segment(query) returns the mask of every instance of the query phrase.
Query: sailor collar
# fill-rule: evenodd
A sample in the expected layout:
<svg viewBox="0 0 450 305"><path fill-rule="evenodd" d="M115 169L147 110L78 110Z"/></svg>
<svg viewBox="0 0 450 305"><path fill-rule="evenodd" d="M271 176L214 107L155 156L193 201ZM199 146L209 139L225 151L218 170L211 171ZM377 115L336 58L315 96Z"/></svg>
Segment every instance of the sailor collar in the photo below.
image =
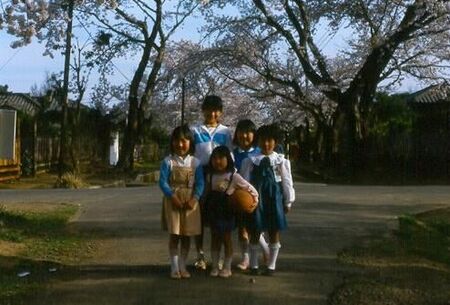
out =
<svg viewBox="0 0 450 305"><path fill-rule="evenodd" d="M275 153L277 152L273 152L269 155L265 155L261 153L258 154L254 156L249 157L256 166L259 166L260 163L263 158L268 157L270 161L270 164L273 166L280 164L283 162L284 156L283 154Z"/></svg>

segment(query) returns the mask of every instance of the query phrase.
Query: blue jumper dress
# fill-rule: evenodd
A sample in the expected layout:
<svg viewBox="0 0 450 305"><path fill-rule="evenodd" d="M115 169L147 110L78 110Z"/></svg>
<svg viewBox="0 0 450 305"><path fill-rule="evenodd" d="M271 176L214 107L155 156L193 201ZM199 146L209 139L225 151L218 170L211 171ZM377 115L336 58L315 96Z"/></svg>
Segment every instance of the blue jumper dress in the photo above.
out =
<svg viewBox="0 0 450 305"><path fill-rule="evenodd" d="M287 223L284 211L282 187L280 182L276 182L275 176L269 158L265 156L258 165L253 164L253 169L251 173L251 184L255 187L259 194L259 204L253 213L247 216L247 228L252 232L275 231L281 231L287 228Z"/></svg>

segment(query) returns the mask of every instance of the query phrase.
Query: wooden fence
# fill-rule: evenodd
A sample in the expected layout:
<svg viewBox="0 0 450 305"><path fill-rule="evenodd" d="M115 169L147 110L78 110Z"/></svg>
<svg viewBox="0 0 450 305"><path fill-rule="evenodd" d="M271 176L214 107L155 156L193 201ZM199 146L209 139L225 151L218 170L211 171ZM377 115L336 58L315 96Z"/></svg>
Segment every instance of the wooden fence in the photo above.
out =
<svg viewBox="0 0 450 305"><path fill-rule="evenodd" d="M21 147L20 138L16 138L15 156L14 159L0 159L0 181L3 181L17 178L20 176L21 172L21 155L20 157Z"/></svg>

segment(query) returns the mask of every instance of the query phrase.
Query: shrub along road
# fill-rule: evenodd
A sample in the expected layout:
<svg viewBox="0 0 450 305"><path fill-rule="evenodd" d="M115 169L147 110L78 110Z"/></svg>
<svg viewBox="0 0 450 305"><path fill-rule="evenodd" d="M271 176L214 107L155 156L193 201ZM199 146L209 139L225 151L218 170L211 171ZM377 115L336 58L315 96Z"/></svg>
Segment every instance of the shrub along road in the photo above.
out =
<svg viewBox="0 0 450 305"><path fill-rule="evenodd" d="M206 274L193 272L192 279L176 281L169 279L167 236L160 228L160 210L161 194L157 186L134 188L114 188L90 190L0 190L0 203L19 206L23 203L38 202L61 202L78 204L82 207L72 223L73 227L95 238L97 246L94 254L72 268L52 274L46 288L31 297L26 304L188 304L326 304L328 295L341 283L344 276L358 271L340 265L337 261L337 252L356 241L362 237L387 233L397 226L396 216L406 213L413 213L443 207L450 206L450 186L409 186L405 187L369 186L346 186L296 183L297 201L288 217L289 229L282 233L282 246L278 262L276 275L272 277L259 276L254 278L235 270L232 279L209 278ZM205 246L208 255L209 242L208 230L206 230ZM239 248L235 242L235 264L239 257ZM195 256L192 250L191 259Z"/></svg>

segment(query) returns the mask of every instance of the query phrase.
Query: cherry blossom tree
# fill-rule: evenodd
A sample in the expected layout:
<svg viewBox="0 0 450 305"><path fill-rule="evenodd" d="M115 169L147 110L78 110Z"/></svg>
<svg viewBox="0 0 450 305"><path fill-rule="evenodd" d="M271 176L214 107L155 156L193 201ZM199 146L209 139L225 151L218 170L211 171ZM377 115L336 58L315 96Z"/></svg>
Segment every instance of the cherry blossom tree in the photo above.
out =
<svg viewBox="0 0 450 305"><path fill-rule="evenodd" d="M151 1L131 0L123 1L106 1L100 4L96 2L85 3L79 10L97 31L98 44L95 52L100 55L98 61L106 65L114 58L121 57L130 58L134 57L138 59L137 67L129 85L128 104L128 118L118 165L125 170L132 170L134 161L134 148L142 133L143 124L150 103L155 94L155 90L161 68L166 56L166 47L172 36L201 3L193 0L175 1L167 1L157 0Z"/></svg>
<svg viewBox="0 0 450 305"><path fill-rule="evenodd" d="M368 132L366 124L377 90L384 86L393 86L409 75L427 81L448 78L449 59L450 5L448 0L375 0L331 0L323 1L283 0L271 1L255 0L217 1L209 2L205 13L212 22L208 28L208 34L215 42L211 45L225 52L238 63L249 67L266 79L268 83L287 88L311 115L317 111L304 107L309 106L307 88L313 87L335 105L332 120L333 134L332 151L342 169L356 168L361 161L362 151ZM320 44L322 35L345 37L341 49L327 54ZM236 9L222 11L222 15L218 15L218 8L231 6Z"/></svg>

